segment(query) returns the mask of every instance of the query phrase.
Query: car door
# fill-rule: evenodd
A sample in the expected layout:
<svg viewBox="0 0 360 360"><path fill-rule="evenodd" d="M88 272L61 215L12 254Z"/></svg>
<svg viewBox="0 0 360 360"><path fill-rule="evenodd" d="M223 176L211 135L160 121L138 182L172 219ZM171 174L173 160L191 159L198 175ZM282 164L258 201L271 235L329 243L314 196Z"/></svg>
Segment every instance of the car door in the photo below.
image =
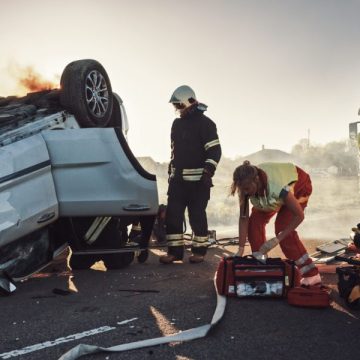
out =
<svg viewBox="0 0 360 360"><path fill-rule="evenodd" d="M55 131L51 130L41 132L49 151L57 196L59 204L59 210L60 216L72 217L81 216L89 216L156 215L158 207L158 195L155 175L150 174L141 167L129 148L120 129L108 128L81 128L83 129L59 130Z"/></svg>
<svg viewBox="0 0 360 360"><path fill-rule="evenodd" d="M41 135L37 134L4 146L0 148L0 247L27 234L31 233L45 226L51 222L56 220L58 216L58 204L53 180L51 172L51 167L49 155L45 141Z"/></svg>

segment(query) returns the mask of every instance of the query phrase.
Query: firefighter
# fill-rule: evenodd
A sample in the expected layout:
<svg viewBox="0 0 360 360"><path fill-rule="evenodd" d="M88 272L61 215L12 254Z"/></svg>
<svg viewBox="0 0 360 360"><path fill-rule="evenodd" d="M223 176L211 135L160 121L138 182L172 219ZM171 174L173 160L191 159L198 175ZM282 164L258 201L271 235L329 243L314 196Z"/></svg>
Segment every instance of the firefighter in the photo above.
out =
<svg viewBox="0 0 360 360"><path fill-rule="evenodd" d="M207 203L210 198L210 189L213 185L212 179L221 156L221 149L215 123L204 114L208 106L197 101L194 91L188 86L184 85L177 88L172 95L169 102L174 106L179 116L174 120L171 130L171 158L168 171L169 176L168 199L166 214L166 237L168 248L167 255L160 256L160 262L164 264L170 264L178 260L182 260L184 255L184 241L183 226L185 209L188 209L189 220L193 233L191 250L192 254L188 260L192 263L198 263L203 262L207 251L208 235L208 228L206 212Z"/></svg>
<svg viewBox="0 0 360 360"><path fill-rule="evenodd" d="M311 179L307 173L292 163L264 163L257 166L251 165L249 161L244 161L243 165L236 168L233 174L233 182L231 186L231 195L238 191L240 207L239 228L239 256L243 255L245 242L247 236L254 256L259 259L264 259L269 251L279 244L286 257L295 261L302 276L301 283L305 285L311 285L322 284L318 269L313 262L295 230L304 218L304 209L312 192ZM277 214L275 222L275 237L266 242L265 226L275 214ZM253 207L249 218L249 198Z"/></svg>

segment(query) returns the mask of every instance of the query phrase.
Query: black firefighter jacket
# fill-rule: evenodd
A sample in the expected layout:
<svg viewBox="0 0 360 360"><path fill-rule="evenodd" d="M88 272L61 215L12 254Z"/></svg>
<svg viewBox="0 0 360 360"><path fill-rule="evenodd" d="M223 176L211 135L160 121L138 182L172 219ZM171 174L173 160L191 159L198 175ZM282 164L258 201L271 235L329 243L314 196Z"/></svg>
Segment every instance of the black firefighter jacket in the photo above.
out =
<svg viewBox="0 0 360 360"><path fill-rule="evenodd" d="M194 104L182 117L174 120L171 130L171 145L172 149L171 156L171 160L169 166L169 173L170 177L174 177L181 178L186 181L199 181L205 169L212 176L216 169L218 163L221 157L221 148L215 123L211 119L204 115L207 106L203 104Z"/></svg>

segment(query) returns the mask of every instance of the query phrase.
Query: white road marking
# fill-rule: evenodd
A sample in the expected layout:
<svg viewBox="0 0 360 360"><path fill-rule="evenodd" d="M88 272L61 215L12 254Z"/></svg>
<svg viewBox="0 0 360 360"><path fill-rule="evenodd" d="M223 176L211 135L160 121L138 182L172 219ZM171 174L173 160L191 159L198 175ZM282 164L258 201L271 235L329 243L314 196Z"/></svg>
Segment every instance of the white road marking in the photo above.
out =
<svg viewBox="0 0 360 360"><path fill-rule="evenodd" d="M116 327L104 326L98 328L82 332L82 333L73 334L65 337L61 337L52 341L48 341L41 343L25 347L21 349L8 352L0 354L0 359L8 359L14 357L20 356L28 353L38 351L50 347L56 346L60 344L77 340L86 337L109 331L116 329Z"/></svg>
<svg viewBox="0 0 360 360"><path fill-rule="evenodd" d="M117 322L118 325L121 325L126 324L133 321L137 320L139 318L134 318L126 320L125 320L121 322Z"/></svg>

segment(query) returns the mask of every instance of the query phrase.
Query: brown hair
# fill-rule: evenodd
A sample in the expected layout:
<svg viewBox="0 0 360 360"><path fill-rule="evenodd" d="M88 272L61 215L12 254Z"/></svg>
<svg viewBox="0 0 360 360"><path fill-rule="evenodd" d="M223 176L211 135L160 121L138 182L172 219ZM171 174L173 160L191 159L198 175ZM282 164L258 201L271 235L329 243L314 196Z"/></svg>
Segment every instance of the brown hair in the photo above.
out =
<svg viewBox="0 0 360 360"><path fill-rule="evenodd" d="M245 160L242 165L238 166L235 170L233 174L233 183L232 183L230 192L232 196L233 195L240 190L241 186L242 183L246 180L255 180L256 176L259 176L261 180L265 180L266 183L266 174L260 169L255 166L250 164L250 161L246 160Z"/></svg>

